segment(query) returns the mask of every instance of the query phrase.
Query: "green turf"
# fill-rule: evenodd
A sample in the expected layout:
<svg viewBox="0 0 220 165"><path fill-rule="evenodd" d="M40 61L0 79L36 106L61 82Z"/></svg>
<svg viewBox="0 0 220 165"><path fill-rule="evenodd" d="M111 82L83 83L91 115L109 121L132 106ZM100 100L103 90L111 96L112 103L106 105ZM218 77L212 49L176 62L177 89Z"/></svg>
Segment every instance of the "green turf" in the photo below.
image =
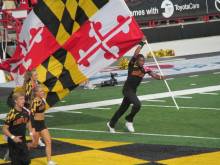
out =
<svg viewBox="0 0 220 165"><path fill-rule="evenodd" d="M143 106L135 121L136 132L159 134L178 135L192 136L213 137L220 138L219 126L220 124L220 111L210 110L188 109L182 109L178 111L174 108L165 108L145 107ZM103 133L72 132L66 131L53 131L53 136L60 136L76 138L90 139L107 140L126 141L142 143L163 144L184 145L210 147L220 147L220 140L200 139L185 138L167 137L148 136L132 135L127 134L125 135L114 135ZM106 123L117 108L117 106L109 106L113 109L109 110L95 110L93 109L81 110L82 114L58 113L53 113L54 118L48 118L48 123L51 127L66 128L82 130L106 130ZM124 116L119 122L116 128L119 131L125 132L126 130L124 127ZM195 102L199 101L203 97L207 96L197 96L199 99L194 95L192 95ZM207 105L210 103L208 102L217 98L213 98L206 101ZM171 105L171 102L167 101L169 102L163 103L166 105ZM189 106L187 102L186 104L181 104L181 106ZM149 104L148 102L143 102L144 105ZM220 104L218 103L218 104L220 108Z"/></svg>
<svg viewBox="0 0 220 165"><path fill-rule="evenodd" d="M107 87L103 88L99 88L95 90L85 90L81 89L73 90L69 96L65 98L65 102L56 104L59 105L57 106L64 105L83 103L90 102L100 100L110 99L121 98L122 96L122 87ZM219 85L220 75L214 75L210 73L211 74L202 74L201 76L193 78L184 77L182 78L177 78L171 81L168 81L170 86L173 90L180 90L194 88L202 87L206 86ZM146 84L141 84L139 88L138 89L138 94L140 95L153 94L153 93L166 92L167 90L165 86L163 81L153 80ZM196 84L196 86L191 86L191 84Z"/></svg>
<svg viewBox="0 0 220 165"><path fill-rule="evenodd" d="M220 138L220 133L219 129L220 121L220 110L182 109L178 111L174 108L147 107L143 105L173 105L171 98L164 98L165 102L153 102L143 101L141 111L135 120L136 132L160 134L192 136L213 137ZM102 140L121 141L156 144L162 144L185 145L193 146L214 147L220 148L220 140L208 139L179 138L175 137L146 136L125 134L114 135L106 133L73 132L69 131L59 131L51 130L53 136L56 137L77 138ZM87 109L79 110L83 114L74 114L62 112L52 113L53 118L47 118L48 127L66 128L82 130L97 130L106 131L106 123L118 107L118 105L113 106L109 106L110 110ZM122 87L107 87L105 88L101 88L94 90L86 90L80 89L74 90L69 96L65 98L65 102L59 103L56 106L74 104L111 99L120 98L122 97L121 90ZM202 74L198 77L191 78L187 77L177 78L168 82L173 90L178 90L202 87L217 85L219 85L220 75L215 75L211 74ZM177 99L180 106L191 107L195 107L220 108L220 91L218 96L194 94L192 99ZM146 84L142 84L139 89L138 94L143 95L167 91L162 81L153 80ZM119 122L116 128L119 131L126 131L124 127L124 116ZM1 112L6 112L5 103L2 99L0 103ZM191 86L191 84L196 84L195 86Z"/></svg>

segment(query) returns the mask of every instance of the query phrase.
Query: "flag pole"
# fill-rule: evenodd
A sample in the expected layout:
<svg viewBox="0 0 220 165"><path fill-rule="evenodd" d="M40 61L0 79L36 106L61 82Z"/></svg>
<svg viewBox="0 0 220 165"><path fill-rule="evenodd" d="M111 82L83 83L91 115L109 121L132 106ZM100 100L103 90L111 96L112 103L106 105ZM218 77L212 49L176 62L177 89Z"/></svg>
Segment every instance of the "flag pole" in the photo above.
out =
<svg viewBox="0 0 220 165"><path fill-rule="evenodd" d="M178 111L180 109L174 96L173 92L172 92L170 87L166 79L163 80L170 94L170 96L171 96L174 103ZM153 58L158 68L161 75L164 76L164 75L156 58L154 53L151 48L148 42L147 43L147 39L146 42L147 46L150 51Z"/></svg>

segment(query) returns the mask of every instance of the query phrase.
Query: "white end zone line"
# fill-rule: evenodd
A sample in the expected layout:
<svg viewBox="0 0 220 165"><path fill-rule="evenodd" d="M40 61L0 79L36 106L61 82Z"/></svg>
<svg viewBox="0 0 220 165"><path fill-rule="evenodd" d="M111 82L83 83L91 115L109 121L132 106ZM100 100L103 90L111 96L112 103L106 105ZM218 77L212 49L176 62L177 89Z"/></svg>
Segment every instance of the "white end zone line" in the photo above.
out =
<svg viewBox="0 0 220 165"><path fill-rule="evenodd" d="M108 100L93 102L79 104L63 106L58 107L54 107L47 111L47 113L63 112L67 111L83 109L89 109L99 107L104 107L113 105L117 105L121 103L122 99L122 98L120 99L116 99ZM194 94L201 93L209 92L220 91L220 85L215 85L217 86L211 86L199 88L186 89L186 90L173 91L174 96L181 96ZM145 95L139 96L139 99L142 101L158 99L164 98L171 97L169 92L163 92L165 93L160 93ZM0 114L0 119L2 119L6 117L6 114Z"/></svg>
<svg viewBox="0 0 220 165"><path fill-rule="evenodd" d="M167 137L182 138L197 139L214 140L220 140L220 138L216 137L206 137L196 136L180 135L175 135L161 134L145 133L137 133L121 132L117 132L114 134L118 134L133 135L150 136L163 137ZM111 133L107 131L95 130L81 130L77 129L61 128L49 128L49 130L63 131L78 132L95 133L104 133L109 134Z"/></svg>

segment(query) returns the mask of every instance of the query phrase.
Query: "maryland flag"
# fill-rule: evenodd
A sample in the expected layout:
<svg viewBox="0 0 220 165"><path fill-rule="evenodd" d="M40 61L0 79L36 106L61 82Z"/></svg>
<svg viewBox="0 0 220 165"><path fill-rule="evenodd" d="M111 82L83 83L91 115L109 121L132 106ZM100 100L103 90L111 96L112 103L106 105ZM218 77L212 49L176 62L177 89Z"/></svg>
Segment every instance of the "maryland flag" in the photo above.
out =
<svg viewBox="0 0 220 165"><path fill-rule="evenodd" d="M18 45L20 52L21 62L16 65L16 73L19 80L17 83L22 85L22 78L26 70L37 68L39 76L39 81L45 85L47 97L46 100L49 106L53 106L56 102L60 100L72 90L90 77L106 67L110 65L124 55L129 50L140 41L143 35L125 3L124 0L41 0L30 13L24 23L20 36Z"/></svg>

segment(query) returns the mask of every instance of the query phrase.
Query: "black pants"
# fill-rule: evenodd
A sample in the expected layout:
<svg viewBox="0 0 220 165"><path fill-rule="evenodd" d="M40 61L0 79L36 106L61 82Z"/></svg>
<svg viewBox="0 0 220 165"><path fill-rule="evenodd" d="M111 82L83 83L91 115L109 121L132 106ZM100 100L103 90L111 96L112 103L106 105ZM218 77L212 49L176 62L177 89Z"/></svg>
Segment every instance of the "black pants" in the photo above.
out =
<svg viewBox="0 0 220 165"><path fill-rule="evenodd" d="M9 155L11 159L11 165L29 165L30 163L29 152L27 146L28 145L24 142L20 143L15 143L11 141L9 143L8 141L9 151Z"/></svg>
<svg viewBox="0 0 220 165"><path fill-rule="evenodd" d="M128 109L131 103L132 104L133 104L132 110L131 111L129 115L127 115L125 119L129 122L133 122L133 120L135 116L139 111L141 107L141 103L136 94L136 91L128 90L124 89L123 91L124 97L122 102L119 108L115 113L110 121L110 125L113 129L115 126L115 125L119 119Z"/></svg>

